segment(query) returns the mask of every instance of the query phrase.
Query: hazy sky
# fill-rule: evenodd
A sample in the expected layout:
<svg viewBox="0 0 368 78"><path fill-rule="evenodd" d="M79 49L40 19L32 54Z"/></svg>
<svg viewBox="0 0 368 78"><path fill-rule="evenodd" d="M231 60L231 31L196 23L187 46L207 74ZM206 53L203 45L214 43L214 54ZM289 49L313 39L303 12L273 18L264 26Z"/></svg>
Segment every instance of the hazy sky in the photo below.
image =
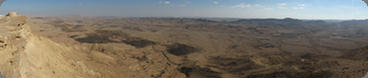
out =
<svg viewBox="0 0 368 78"><path fill-rule="evenodd" d="M368 7L360 0L7 0L1 8L0 6L0 12L3 13L10 11L16 11L22 14L47 15L79 15L102 16L114 16L137 17L222 17L245 18L283 18L287 17L303 19L368 19Z"/></svg>

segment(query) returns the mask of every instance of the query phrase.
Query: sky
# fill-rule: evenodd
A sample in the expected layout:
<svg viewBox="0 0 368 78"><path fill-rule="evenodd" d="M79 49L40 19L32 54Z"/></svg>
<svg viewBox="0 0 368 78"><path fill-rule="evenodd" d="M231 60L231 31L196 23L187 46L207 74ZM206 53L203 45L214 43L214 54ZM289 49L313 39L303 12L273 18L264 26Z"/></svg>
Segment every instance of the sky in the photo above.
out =
<svg viewBox="0 0 368 78"><path fill-rule="evenodd" d="M21 14L30 15L77 15L100 16L111 16L134 17L208 17L231 18L285 18L310 19L368 19L368 8L364 2L360 0L7 0L0 8L0 13L6 13L10 11L15 11Z"/></svg>

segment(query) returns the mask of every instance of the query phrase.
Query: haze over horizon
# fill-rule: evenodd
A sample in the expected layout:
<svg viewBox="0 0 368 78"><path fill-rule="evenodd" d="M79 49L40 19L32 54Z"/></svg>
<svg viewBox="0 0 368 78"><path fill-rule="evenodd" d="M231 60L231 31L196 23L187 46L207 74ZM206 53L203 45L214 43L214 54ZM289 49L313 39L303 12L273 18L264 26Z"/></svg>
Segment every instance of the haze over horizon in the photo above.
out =
<svg viewBox="0 0 368 78"><path fill-rule="evenodd" d="M22 14L33 15L78 15L101 16L112 16L135 17L216 17L239 18L286 18L309 19L368 19L368 9L362 0L357 0L199 0L130 0L62 0L54 1L36 0L7 0L0 8L0 12L4 14L5 13L10 11L14 11L18 12Z"/></svg>

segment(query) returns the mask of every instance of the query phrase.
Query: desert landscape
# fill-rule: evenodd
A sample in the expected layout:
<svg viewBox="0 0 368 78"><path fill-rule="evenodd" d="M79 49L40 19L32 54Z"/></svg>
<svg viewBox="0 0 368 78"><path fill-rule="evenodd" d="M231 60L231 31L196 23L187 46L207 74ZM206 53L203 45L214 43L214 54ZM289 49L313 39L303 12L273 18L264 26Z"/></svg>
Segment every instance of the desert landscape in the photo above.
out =
<svg viewBox="0 0 368 78"><path fill-rule="evenodd" d="M2 75L8 78L359 78L364 76L368 71L368 44L367 40L368 36L368 20L353 20L339 21L317 20L302 20L289 18L281 19L241 19L219 18L145 18L75 16L33 16L4 16L0 21L4 29L0 29L7 34L1 34L1 58L0 63L3 67L0 68Z"/></svg>
<svg viewBox="0 0 368 78"><path fill-rule="evenodd" d="M0 78L368 78L368 15L367 0L147 0L143 1L129 0L56 0L50 1L28 0L0 0Z"/></svg>

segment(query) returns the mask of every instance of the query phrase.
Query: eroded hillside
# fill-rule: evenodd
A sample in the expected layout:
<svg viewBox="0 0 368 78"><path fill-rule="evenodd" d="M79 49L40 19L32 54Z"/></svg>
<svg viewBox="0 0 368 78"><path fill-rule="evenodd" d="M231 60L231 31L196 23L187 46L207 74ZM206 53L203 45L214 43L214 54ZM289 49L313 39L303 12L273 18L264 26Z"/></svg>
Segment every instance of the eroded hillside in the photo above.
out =
<svg viewBox="0 0 368 78"><path fill-rule="evenodd" d="M0 52L1 57L0 64L1 64L0 71L4 77L9 78L118 78L125 77L130 78L134 77L141 78L157 77L176 78L186 76L175 69L179 65L171 64L167 57L163 55L160 49L139 50L130 48L126 46L127 48L110 47L116 45L121 46L118 44L109 44L111 45L96 44L83 46L77 45L72 46L61 43L56 43L46 38L33 33L26 22L27 17L23 16L5 16L1 17L0 24L1 27L0 32ZM135 41L141 42L139 38L132 37L123 41L133 44L137 43ZM112 32L110 33L113 35L116 33ZM147 43L153 44L153 42L149 42ZM108 31L103 33L109 33Z"/></svg>

